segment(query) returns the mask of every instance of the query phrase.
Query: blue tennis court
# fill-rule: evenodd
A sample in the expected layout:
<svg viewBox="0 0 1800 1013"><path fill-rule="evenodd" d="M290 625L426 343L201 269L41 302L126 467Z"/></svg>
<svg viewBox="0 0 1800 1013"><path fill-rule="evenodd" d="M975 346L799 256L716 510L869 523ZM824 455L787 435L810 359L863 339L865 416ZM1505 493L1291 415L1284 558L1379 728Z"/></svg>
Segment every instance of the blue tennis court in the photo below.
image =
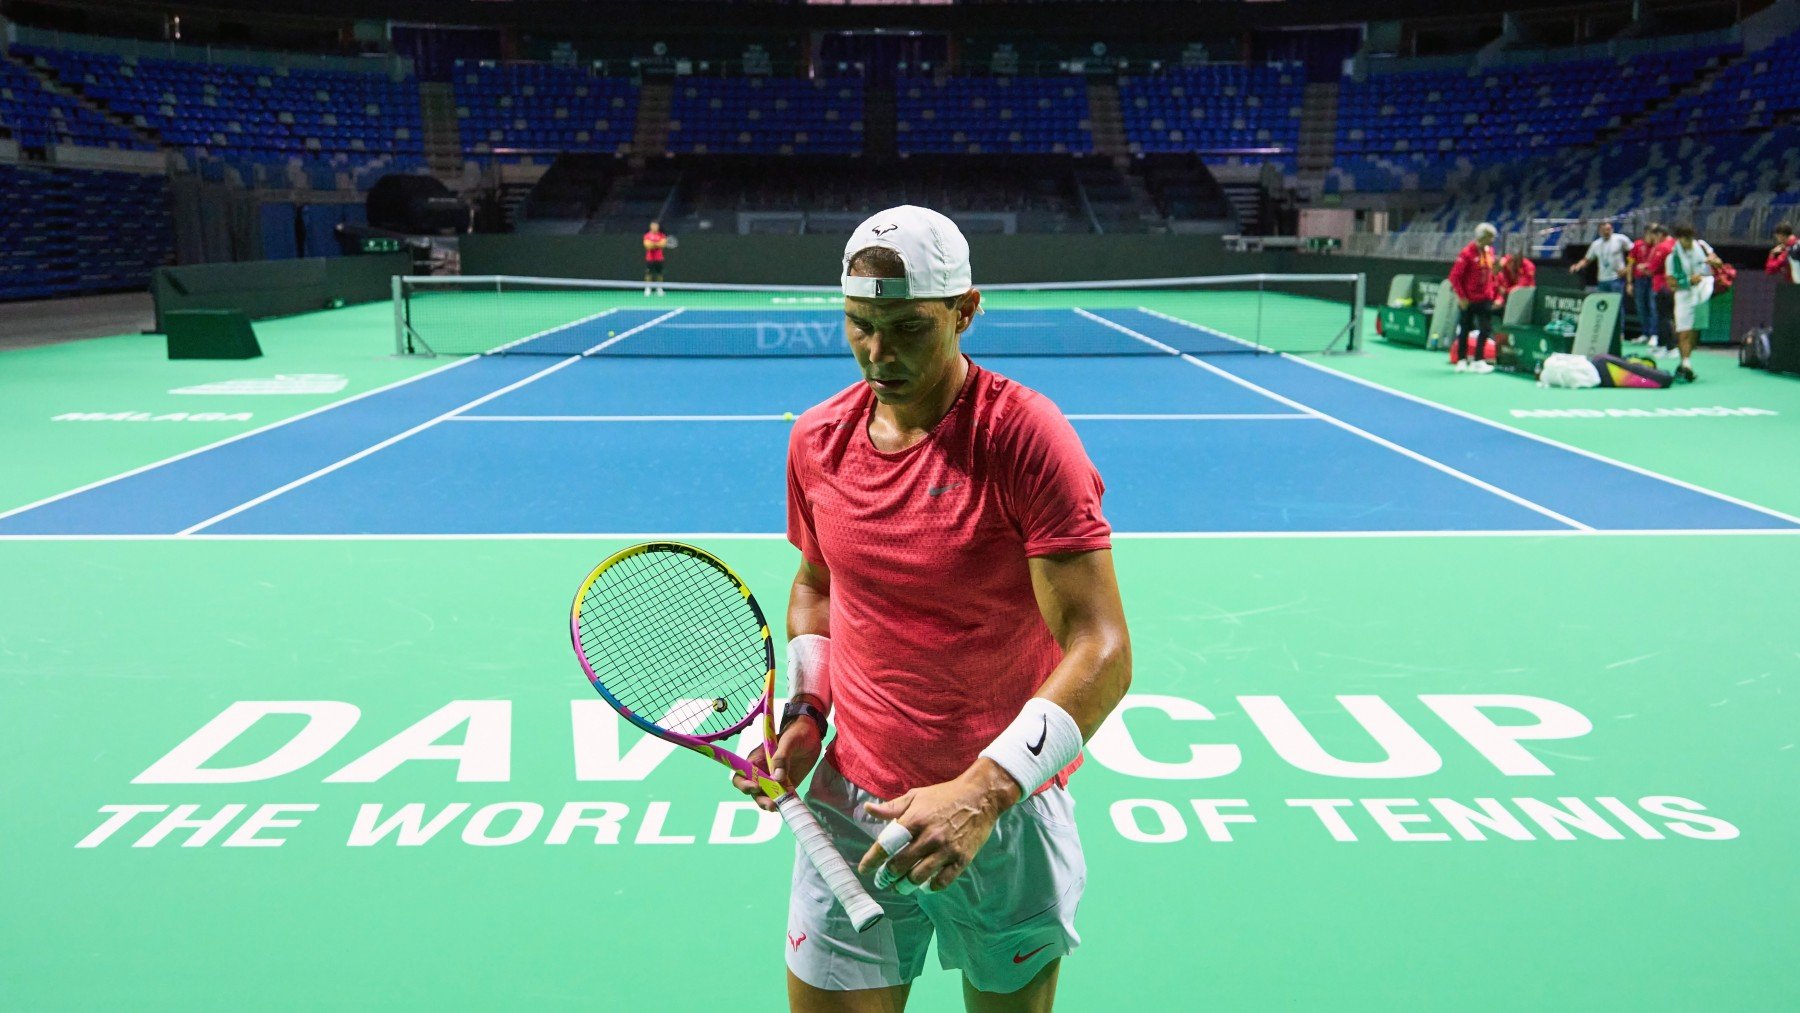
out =
<svg viewBox="0 0 1800 1013"><path fill-rule="evenodd" d="M501 345L513 354L460 357L413 379L0 517L0 535L415 535L686 533L776 534L783 530L785 420L857 379L837 313L825 308L730 309L652 304L652 308L609 308ZM1526 532L1783 529L1798 526L1791 517L1356 380L1330 368L1329 359L1262 353L1263 345L1157 306L1149 293L1132 293L1136 306L1092 296L1093 306L1001 308L982 317L965 344L976 358L1051 397L1069 415L1109 485L1108 513L1122 533Z"/></svg>

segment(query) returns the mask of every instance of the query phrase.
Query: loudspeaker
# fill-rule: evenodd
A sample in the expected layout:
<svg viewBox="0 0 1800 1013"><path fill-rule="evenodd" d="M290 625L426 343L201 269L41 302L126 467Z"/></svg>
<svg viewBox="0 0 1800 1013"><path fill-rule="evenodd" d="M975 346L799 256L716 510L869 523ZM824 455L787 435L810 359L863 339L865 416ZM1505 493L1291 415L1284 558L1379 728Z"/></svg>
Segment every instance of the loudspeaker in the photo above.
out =
<svg viewBox="0 0 1800 1013"><path fill-rule="evenodd" d="M247 316L240 310L180 310L164 313L169 359L246 359L260 357L262 353Z"/></svg>

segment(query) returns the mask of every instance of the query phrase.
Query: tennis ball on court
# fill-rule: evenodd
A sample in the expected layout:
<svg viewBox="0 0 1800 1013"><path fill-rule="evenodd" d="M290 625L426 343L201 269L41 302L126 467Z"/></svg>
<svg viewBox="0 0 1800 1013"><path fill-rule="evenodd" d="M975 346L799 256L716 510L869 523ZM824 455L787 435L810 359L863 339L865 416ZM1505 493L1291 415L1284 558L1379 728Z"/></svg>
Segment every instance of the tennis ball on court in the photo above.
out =
<svg viewBox="0 0 1800 1013"><path fill-rule="evenodd" d="M616 336L616 331L612 330L608 330L608 336L611 337Z"/></svg>
<svg viewBox="0 0 1800 1013"><path fill-rule="evenodd" d="M791 411L783 413L783 420L789 422L793 421L795 417L793 413Z"/></svg>

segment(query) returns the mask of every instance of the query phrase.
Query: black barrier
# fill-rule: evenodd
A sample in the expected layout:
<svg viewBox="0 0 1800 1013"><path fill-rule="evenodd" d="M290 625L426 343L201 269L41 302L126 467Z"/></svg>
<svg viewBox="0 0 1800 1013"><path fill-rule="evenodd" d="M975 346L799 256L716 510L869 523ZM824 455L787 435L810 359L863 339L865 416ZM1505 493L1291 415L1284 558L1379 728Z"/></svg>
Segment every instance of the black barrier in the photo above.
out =
<svg viewBox="0 0 1800 1013"><path fill-rule="evenodd" d="M1800 374L1800 286L1780 284L1775 291L1771 325L1771 352L1767 368L1773 371Z"/></svg>
<svg viewBox="0 0 1800 1013"><path fill-rule="evenodd" d="M1227 250L1217 235L977 235L969 238L977 284L1073 281L1250 273L1365 273L1367 299L1372 305L1383 301L1395 274L1446 275L1451 262L1282 251L1239 253ZM845 237L839 234L784 236L691 233L680 236L680 246L668 256L666 280L705 283L770 284L833 284L839 275ZM460 240L462 272L467 275L511 275L619 280L640 280L643 260L641 239L627 235L546 236L510 234L469 235ZM1556 290L1580 291L1580 279L1558 264L1539 260L1538 286Z"/></svg>
<svg viewBox="0 0 1800 1013"><path fill-rule="evenodd" d="M158 332L165 332L164 314L177 310L239 310L252 320L315 311L339 300L346 304L371 302L391 298L391 277L409 272L413 260L408 253L383 255L248 262L157 268L151 284Z"/></svg>
<svg viewBox="0 0 1800 1013"><path fill-rule="evenodd" d="M1091 235L978 235L970 237L972 263L977 284L1076 281L1282 271L1288 253L1239 254L1226 251L1218 237L1162 235L1121 236ZM750 236L695 233L681 235L679 247L667 255L666 281L677 282L792 285L832 285L839 279L845 235ZM466 275L504 275L637 281L642 278L643 250L639 237L618 235L547 236L508 234L464 236L460 242L461 271ZM1317 270L1338 270L1328 258L1314 258L1324 265Z"/></svg>

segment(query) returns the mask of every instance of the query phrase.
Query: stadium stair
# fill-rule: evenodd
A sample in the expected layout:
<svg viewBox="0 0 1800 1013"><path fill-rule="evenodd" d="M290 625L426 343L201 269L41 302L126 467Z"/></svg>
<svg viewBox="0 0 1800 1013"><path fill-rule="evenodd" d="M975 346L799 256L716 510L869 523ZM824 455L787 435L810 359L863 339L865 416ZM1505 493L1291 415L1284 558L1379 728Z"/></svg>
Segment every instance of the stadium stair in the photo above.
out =
<svg viewBox="0 0 1800 1013"><path fill-rule="evenodd" d="M500 183L498 197L504 212L507 231L518 231L526 216L525 210L537 181L526 182L514 179L507 179Z"/></svg>
<svg viewBox="0 0 1800 1013"><path fill-rule="evenodd" d="M1162 230L1167 224L1140 176L1125 171L1130 164L1129 155L1114 158L1087 158L1078 163L1074 173L1075 185L1093 226L1102 233L1139 233Z"/></svg>
<svg viewBox="0 0 1800 1013"><path fill-rule="evenodd" d="M1303 191L1311 195L1320 194L1326 174L1334 165L1337 110L1339 102L1339 86L1335 83L1308 83L1304 91L1299 139L1296 152L1298 177Z"/></svg>
<svg viewBox="0 0 1800 1013"><path fill-rule="evenodd" d="M1751 57L1744 55L1735 57L1715 59L1702 69L1684 86L1673 90L1670 94L1652 102L1633 114L1622 118L1618 124L1600 132L1597 138L1598 144L1603 147L1628 130L1655 118L1666 108L1680 103L1684 100L1708 90L1715 79L1729 67Z"/></svg>
<svg viewBox="0 0 1800 1013"><path fill-rule="evenodd" d="M1233 211L1239 235L1262 235L1262 218L1263 190L1260 181L1233 180L1220 182L1220 186L1226 199Z"/></svg>
<svg viewBox="0 0 1800 1013"><path fill-rule="evenodd" d="M115 113L87 96L78 88L64 83L58 78L53 67L40 57L16 60L15 64L34 76L45 90L82 107L96 116L128 132L142 144L152 147L161 147L161 141L156 135L127 118Z"/></svg>
<svg viewBox="0 0 1800 1013"><path fill-rule="evenodd" d="M423 133L426 159L431 172L454 191L463 189L463 156L453 86L446 82L421 82L419 86Z"/></svg>
<svg viewBox="0 0 1800 1013"><path fill-rule="evenodd" d="M583 233L612 233L641 234L648 222L658 219L674 203L680 180L680 170L662 159L643 161L639 155L632 158L633 173L615 182L583 229Z"/></svg>
<svg viewBox="0 0 1800 1013"><path fill-rule="evenodd" d="M1115 82L1095 77L1087 82L1088 117L1095 152L1117 158L1129 155L1129 143L1124 129L1118 88Z"/></svg>
<svg viewBox="0 0 1800 1013"><path fill-rule="evenodd" d="M897 120L897 105L893 86L871 83L864 92L863 137L864 153L867 157L884 159L894 157L897 152L896 124Z"/></svg>
<svg viewBox="0 0 1800 1013"><path fill-rule="evenodd" d="M669 122L673 87L668 81L646 80L640 91L635 134L632 143L632 153L638 159L665 153L668 149Z"/></svg>

